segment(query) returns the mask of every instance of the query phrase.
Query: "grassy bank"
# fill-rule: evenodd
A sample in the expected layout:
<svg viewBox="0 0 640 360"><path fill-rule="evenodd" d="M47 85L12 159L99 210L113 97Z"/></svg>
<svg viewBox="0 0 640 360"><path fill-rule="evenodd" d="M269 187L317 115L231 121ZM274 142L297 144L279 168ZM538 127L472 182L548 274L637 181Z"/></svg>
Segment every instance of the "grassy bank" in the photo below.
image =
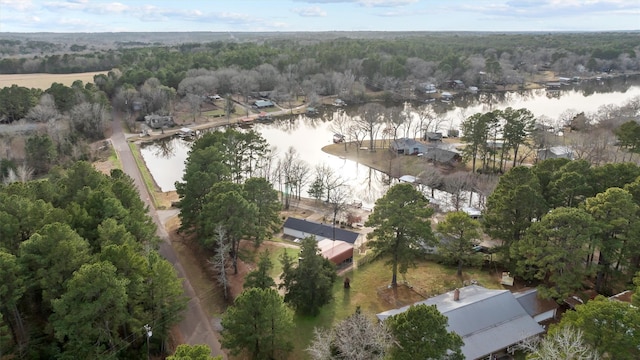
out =
<svg viewBox="0 0 640 360"><path fill-rule="evenodd" d="M138 167L142 176L144 182L155 208L159 210L165 209L165 206L157 201L157 197L156 194L158 190L154 180L147 167L143 159L138 146L134 142L129 142L128 144Z"/></svg>

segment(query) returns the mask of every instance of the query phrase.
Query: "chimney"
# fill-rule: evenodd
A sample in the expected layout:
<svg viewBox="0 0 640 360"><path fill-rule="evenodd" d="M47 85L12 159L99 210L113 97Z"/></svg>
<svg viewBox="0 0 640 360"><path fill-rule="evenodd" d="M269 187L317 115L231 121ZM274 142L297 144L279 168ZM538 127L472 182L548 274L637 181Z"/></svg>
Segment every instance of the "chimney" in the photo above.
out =
<svg viewBox="0 0 640 360"><path fill-rule="evenodd" d="M453 298L454 301L459 301L460 297L460 292L458 288L457 287L454 291Z"/></svg>

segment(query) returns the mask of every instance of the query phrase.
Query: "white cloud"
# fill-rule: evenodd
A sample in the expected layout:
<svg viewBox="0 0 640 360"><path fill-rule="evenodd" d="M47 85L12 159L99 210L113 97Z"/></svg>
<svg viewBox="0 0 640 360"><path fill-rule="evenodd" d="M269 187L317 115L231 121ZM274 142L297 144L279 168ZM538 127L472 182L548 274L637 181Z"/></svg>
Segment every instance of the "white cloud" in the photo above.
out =
<svg viewBox="0 0 640 360"><path fill-rule="evenodd" d="M66 1L48 2L44 3L43 7L53 12L62 11L78 11L96 14L105 14L114 13L118 14L126 11L130 9L130 7L119 2L103 3L90 3L84 0L75 0L73 1Z"/></svg>
<svg viewBox="0 0 640 360"><path fill-rule="evenodd" d="M87 12L100 14L115 13L122 13L126 11L130 10L130 7L124 4L117 2L112 2L114 3L95 4L87 7L86 10Z"/></svg>
<svg viewBox="0 0 640 360"><path fill-rule="evenodd" d="M296 8L292 9L292 12L304 17L323 17L327 15L327 13L319 7L317 6L312 6L310 7L300 8Z"/></svg>
<svg viewBox="0 0 640 360"><path fill-rule="evenodd" d="M536 1L530 0L509 0L504 3L497 15L508 15L511 13L526 17L552 17L563 16L576 17L589 14L593 15L613 13L624 14L633 14L638 12L638 1L620 0L540 0ZM497 9L485 8L483 12L491 12Z"/></svg>
<svg viewBox="0 0 640 360"><path fill-rule="evenodd" d="M34 6L31 0L0 0L0 7L5 9L8 8L16 11L20 11L22 12L34 9Z"/></svg>
<svg viewBox="0 0 640 360"><path fill-rule="evenodd" d="M364 6L369 7L394 7L405 6L417 2L417 0L359 0L358 3Z"/></svg>
<svg viewBox="0 0 640 360"><path fill-rule="evenodd" d="M353 3L368 7L394 7L403 6L418 2L418 0L293 0L297 2L316 3L328 4L335 3Z"/></svg>
<svg viewBox="0 0 640 360"><path fill-rule="evenodd" d="M43 4L43 7L51 11L68 10L74 10L78 11L82 10L86 8L86 4L76 2L62 1L53 1L51 2L47 2Z"/></svg>

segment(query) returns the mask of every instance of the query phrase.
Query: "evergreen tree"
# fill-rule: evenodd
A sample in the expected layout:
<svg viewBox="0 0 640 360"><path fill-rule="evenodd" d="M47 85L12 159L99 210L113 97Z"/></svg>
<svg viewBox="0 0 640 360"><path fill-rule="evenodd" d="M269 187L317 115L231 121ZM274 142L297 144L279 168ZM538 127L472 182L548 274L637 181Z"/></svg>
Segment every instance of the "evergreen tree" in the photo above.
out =
<svg viewBox="0 0 640 360"><path fill-rule="evenodd" d="M438 311L436 306L423 305L413 305L406 311L388 318L386 322L395 340L394 345L391 350L391 358L395 360L434 359L463 359L461 349L463 342L459 335L447 331L448 318Z"/></svg>
<svg viewBox="0 0 640 360"><path fill-rule="evenodd" d="M252 288L261 288L263 289L275 287L275 281L269 274L273 268L273 264L270 258L270 253L267 248L260 256L256 269L248 273L245 278L244 287L245 289Z"/></svg>
<svg viewBox="0 0 640 360"><path fill-rule="evenodd" d="M316 316L319 312L321 307L329 302L332 298L332 288L337 276L334 264L318 253L317 240L313 237L307 237L301 241L301 250L297 267L292 258L288 256L286 252L280 257L283 267L283 272L281 276L282 282L279 287L285 289L285 295L284 300L288 303L295 309L302 314Z"/></svg>
<svg viewBox="0 0 640 360"><path fill-rule="evenodd" d="M367 235L369 240L368 244L378 256L391 256L387 263L392 266L392 286L397 286L397 272L406 273L409 267L413 265L419 253L418 249L422 243L433 245L435 241L431 229L429 218L433 213L432 209L428 207L428 200L410 184L402 183L393 186L383 197L377 200L373 212L366 221L365 226L374 227L373 231Z"/></svg>
<svg viewBox="0 0 640 360"><path fill-rule="evenodd" d="M268 360L283 359L292 350L293 346L290 340L290 332L293 326L293 313L284 303L282 298L275 289L250 288L243 291L241 295L236 299L233 306L229 307L223 315L222 320L223 328L221 342L223 347L230 350L231 354L236 356L246 352L253 360Z"/></svg>

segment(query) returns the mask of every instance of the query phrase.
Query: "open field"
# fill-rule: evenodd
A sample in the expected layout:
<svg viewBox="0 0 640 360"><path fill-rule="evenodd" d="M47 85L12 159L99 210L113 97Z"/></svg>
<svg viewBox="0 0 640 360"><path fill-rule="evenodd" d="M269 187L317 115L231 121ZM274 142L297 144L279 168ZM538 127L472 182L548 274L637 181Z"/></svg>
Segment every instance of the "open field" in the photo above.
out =
<svg viewBox="0 0 640 360"><path fill-rule="evenodd" d="M78 73L66 74L50 74L46 73L24 74L0 74L0 88L5 87L9 87L15 84L16 85L29 88L38 88L44 90L48 89L54 82L60 83L70 87L75 80L80 80L84 83L93 82L94 75L101 74L107 74L106 70L101 72Z"/></svg>

